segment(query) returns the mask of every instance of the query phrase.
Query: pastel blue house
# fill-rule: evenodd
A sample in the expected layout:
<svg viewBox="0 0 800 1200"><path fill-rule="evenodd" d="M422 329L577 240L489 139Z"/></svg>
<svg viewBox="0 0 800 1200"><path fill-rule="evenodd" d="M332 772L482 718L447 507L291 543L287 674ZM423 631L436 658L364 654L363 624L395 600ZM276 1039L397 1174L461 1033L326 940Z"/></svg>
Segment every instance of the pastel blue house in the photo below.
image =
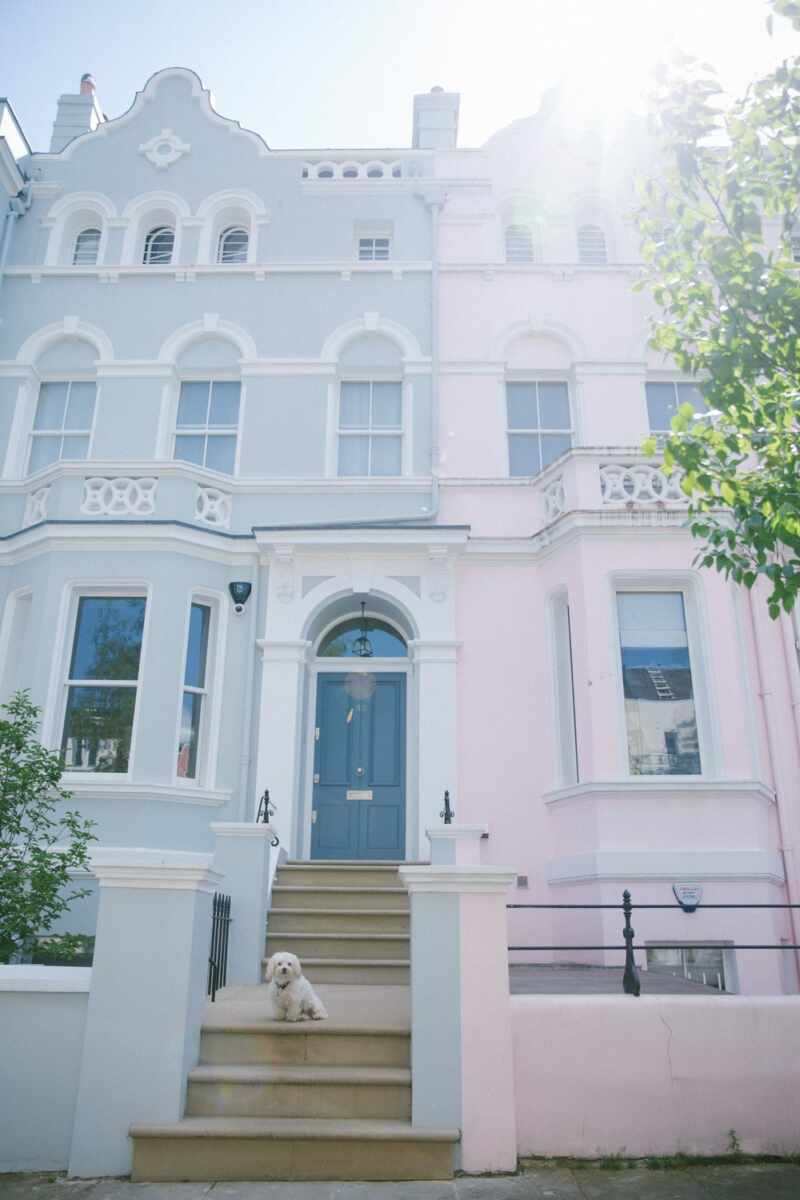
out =
<svg viewBox="0 0 800 1200"><path fill-rule="evenodd" d="M434 806L453 777L455 660L449 553L465 532L432 524L438 499L431 468L436 403L431 332L435 224L441 199L432 176L435 146L454 146L458 98L438 91L416 100L414 148L381 152L272 152L261 137L218 115L194 72L173 68L154 75L122 118L105 121L88 75L78 95L61 97L50 153L31 153L4 104L7 193L17 198L4 226L0 338L1 698L25 686L44 710L43 739L64 753L67 783L105 845L208 850L210 821L252 819L261 790L271 788L282 844L295 856L417 858L430 815L419 812L421 794ZM363 600L382 702L359 706L352 681L362 664L351 643ZM387 777L364 780L361 759L379 752ZM344 794L360 790L374 793L358 815ZM233 607L233 583L249 585L249 598Z"/></svg>

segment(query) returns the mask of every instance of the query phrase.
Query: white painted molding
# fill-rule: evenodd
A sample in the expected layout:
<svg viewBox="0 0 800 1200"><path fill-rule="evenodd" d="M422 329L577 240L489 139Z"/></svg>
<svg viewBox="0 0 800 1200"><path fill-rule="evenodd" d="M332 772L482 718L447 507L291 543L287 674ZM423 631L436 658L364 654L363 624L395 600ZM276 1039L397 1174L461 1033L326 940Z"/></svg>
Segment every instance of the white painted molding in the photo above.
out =
<svg viewBox="0 0 800 1200"><path fill-rule="evenodd" d="M452 824L447 826L426 829L426 835L430 841L438 840L443 841L451 840L456 841L478 841L488 834L488 825L462 825Z"/></svg>
<svg viewBox="0 0 800 1200"><path fill-rule="evenodd" d="M308 640L283 640L257 639L256 644L261 652L262 660L266 663L273 662L288 662L298 664L304 664L309 658L312 647L312 642Z"/></svg>
<svg viewBox="0 0 800 1200"><path fill-rule="evenodd" d="M99 847L89 851L92 872L101 887L165 890L188 890L213 893L222 881L222 876L212 869L213 855L171 850L119 847Z"/></svg>
<svg viewBox="0 0 800 1200"><path fill-rule="evenodd" d="M173 785L119 782L111 781L108 777L98 779L97 784L89 783L82 773L73 780L69 771L65 771L62 782L69 792L77 798L107 800L123 799L127 801L154 800L161 802L172 802L210 807L222 807L230 801L232 794L231 790L217 790L200 788L189 785Z"/></svg>
<svg viewBox="0 0 800 1200"><path fill-rule="evenodd" d="M547 881L554 885L616 880L621 883L636 880L668 879L762 881L783 884L784 876L780 855L766 850L727 850L717 849L698 851L677 849L661 851L632 850L628 851L602 851L553 859L547 863Z"/></svg>
<svg viewBox="0 0 800 1200"><path fill-rule="evenodd" d="M167 168L191 151L191 146L183 141L170 129L163 129L160 133L139 146L139 152L158 169L162 170Z"/></svg>
<svg viewBox="0 0 800 1200"><path fill-rule="evenodd" d="M88 993L91 987L92 967L74 967L21 964L19 965L0 965L0 992L43 993Z"/></svg>
<svg viewBox="0 0 800 1200"><path fill-rule="evenodd" d="M259 823L254 822L211 822L209 828L218 837L241 838L253 838L263 840L271 840L275 835L274 827L268 824Z"/></svg>
<svg viewBox="0 0 800 1200"><path fill-rule="evenodd" d="M163 343L159 351L158 359L159 363L174 363L182 352L194 341L211 336L231 341L235 344L242 358L252 360L258 357L256 342L249 332L233 322L219 318L217 314L205 314L202 319L187 324L172 332Z"/></svg>
<svg viewBox="0 0 800 1200"><path fill-rule="evenodd" d="M416 892L423 893L488 894L504 895L516 881L516 871L490 866L407 866L401 865L399 869L401 880L411 894Z"/></svg>
<svg viewBox="0 0 800 1200"><path fill-rule="evenodd" d="M749 795L768 802L773 802L773 793L764 783L754 780L711 779L682 776L660 777L638 776L573 784L544 793L542 799L547 805L559 805L567 802L596 796L613 800L621 794L640 796L644 799L671 794L682 796L689 794L734 794Z"/></svg>
<svg viewBox="0 0 800 1200"><path fill-rule="evenodd" d="M425 360L418 340L414 334L404 326L394 321L382 317L376 312L366 312L363 316L342 324L325 339L320 354L320 359L327 362L335 362L347 344L355 338L366 333L377 333L383 335L400 347L405 359L415 361Z"/></svg>
<svg viewBox="0 0 800 1200"><path fill-rule="evenodd" d="M16 363L33 366L38 358L54 343L63 339L76 338L90 342L95 348L100 359L106 361L114 359L113 345L106 333L96 326L82 321L76 317L68 317L43 327L31 334L21 345L16 356Z"/></svg>

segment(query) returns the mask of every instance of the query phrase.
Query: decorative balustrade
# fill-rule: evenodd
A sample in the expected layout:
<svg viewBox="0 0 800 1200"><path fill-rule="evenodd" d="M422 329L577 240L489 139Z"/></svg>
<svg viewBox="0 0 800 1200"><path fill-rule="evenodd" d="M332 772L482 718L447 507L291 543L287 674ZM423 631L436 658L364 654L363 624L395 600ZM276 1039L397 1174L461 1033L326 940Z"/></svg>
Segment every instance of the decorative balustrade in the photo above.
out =
<svg viewBox="0 0 800 1200"><path fill-rule="evenodd" d="M564 512L566 508L566 501L564 481L564 476L560 475L546 485L542 493L545 524L549 524Z"/></svg>
<svg viewBox="0 0 800 1200"><path fill-rule="evenodd" d="M92 477L84 479L84 487L81 512L88 515L99 516L144 516L152 514L155 510L155 503L158 480L153 477L145 477L135 478L123 476L114 478L102 477Z"/></svg>
<svg viewBox="0 0 800 1200"><path fill-rule="evenodd" d="M328 159L319 161L303 163L302 178L309 180L367 180L413 178L421 174L420 165L412 161L390 161L372 160L361 162L352 160L338 161Z"/></svg>
<svg viewBox="0 0 800 1200"><path fill-rule="evenodd" d="M232 505L231 496L217 488L210 486L198 485L196 489L195 508L196 519L212 527L226 529L230 528Z"/></svg>
<svg viewBox="0 0 800 1200"><path fill-rule="evenodd" d="M681 473L676 470L667 475L655 464L615 464L604 463L599 467L601 498L603 506L622 506L636 504L687 504L687 498L680 485Z"/></svg>
<svg viewBox="0 0 800 1200"><path fill-rule="evenodd" d="M51 485L47 484L40 487L29 493L26 499L23 521L23 528L30 527L47 519L47 503Z"/></svg>

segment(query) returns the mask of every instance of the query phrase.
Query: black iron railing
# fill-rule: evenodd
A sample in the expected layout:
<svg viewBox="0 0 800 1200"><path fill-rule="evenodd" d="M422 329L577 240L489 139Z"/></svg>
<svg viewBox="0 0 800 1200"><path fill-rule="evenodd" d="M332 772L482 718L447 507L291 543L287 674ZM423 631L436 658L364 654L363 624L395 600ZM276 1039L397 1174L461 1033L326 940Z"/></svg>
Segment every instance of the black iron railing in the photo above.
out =
<svg viewBox="0 0 800 1200"><path fill-rule="evenodd" d="M269 790L265 789L260 799L256 819L256 823L269 824L272 817L278 809L271 801ZM279 836L274 832L270 844L274 847L279 846Z"/></svg>
<svg viewBox="0 0 800 1200"><path fill-rule="evenodd" d="M451 807L449 790L445 790L443 801L443 808L440 812L440 817L442 818L445 825L451 824L455 815L454 811Z"/></svg>
<svg viewBox="0 0 800 1200"><path fill-rule="evenodd" d="M586 945L582 944L558 945L509 945L509 952L625 951L625 959L622 984L624 993L639 997L641 989L639 972L635 959L635 950L685 949L686 942L649 941L644 945L634 945L635 932L631 923L632 910L648 910L695 911L696 906L685 905L678 902L633 904L630 891L625 889L622 904L574 904L508 904L507 909L514 910L615 910L623 912L623 944L609 945ZM697 942L692 940L692 949L759 950L800 950L800 943L773 943ZM800 904L756 903L704 903L702 909L800 909Z"/></svg>
<svg viewBox="0 0 800 1200"><path fill-rule="evenodd" d="M212 919L207 990L212 1002L215 1000L217 990L225 986L227 975L228 944L229 938L231 901L230 896L215 892L212 907Z"/></svg>

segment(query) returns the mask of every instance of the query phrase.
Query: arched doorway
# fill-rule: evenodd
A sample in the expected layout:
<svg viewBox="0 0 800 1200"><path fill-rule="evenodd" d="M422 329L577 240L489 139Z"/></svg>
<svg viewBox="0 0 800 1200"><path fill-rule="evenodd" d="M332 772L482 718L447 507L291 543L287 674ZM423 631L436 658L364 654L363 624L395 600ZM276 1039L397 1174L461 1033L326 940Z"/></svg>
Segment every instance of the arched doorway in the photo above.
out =
<svg viewBox="0 0 800 1200"><path fill-rule="evenodd" d="M314 729L310 851L312 859L403 860L406 848L408 639L398 622L362 601L354 614L350 598L350 612L336 615L320 632L314 643Z"/></svg>

